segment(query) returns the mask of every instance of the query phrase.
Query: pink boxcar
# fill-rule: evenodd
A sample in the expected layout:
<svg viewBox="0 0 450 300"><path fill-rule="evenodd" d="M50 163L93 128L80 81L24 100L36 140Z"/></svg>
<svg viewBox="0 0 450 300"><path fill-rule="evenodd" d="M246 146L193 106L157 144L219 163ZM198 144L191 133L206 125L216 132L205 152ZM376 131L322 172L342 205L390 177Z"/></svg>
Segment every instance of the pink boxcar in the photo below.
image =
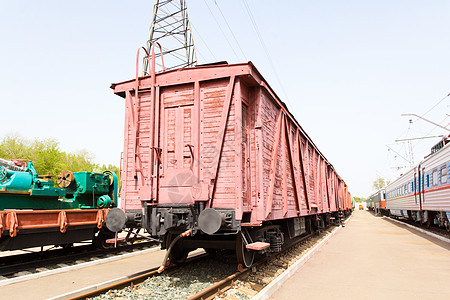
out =
<svg viewBox="0 0 450 300"><path fill-rule="evenodd" d="M171 256L172 261L181 262L190 250L200 247L208 249L236 247L240 264L249 265L253 260L252 243L262 242L269 246L259 252L279 252L284 241L340 218L352 209L351 198L346 185L251 62L231 65L224 63L167 71L112 85L115 94L125 98L125 137L122 176L121 206L131 219L137 220L150 234L163 239L163 248L168 247L176 235L190 229L191 236L174 243Z"/></svg>

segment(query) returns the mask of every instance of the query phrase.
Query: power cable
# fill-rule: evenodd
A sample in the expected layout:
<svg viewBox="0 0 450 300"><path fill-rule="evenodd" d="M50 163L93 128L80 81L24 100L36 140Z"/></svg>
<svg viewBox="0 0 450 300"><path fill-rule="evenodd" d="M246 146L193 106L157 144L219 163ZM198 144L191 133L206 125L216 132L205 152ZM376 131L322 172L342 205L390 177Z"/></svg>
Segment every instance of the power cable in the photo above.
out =
<svg viewBox="0 0 450 300"><path fill-rule="evenodd" d="M277 72L273 62L270 56L261 34L249 6L247 2L247 0L244 0L243 3L252 23L253 26L257 34L257 36L262 47L265 53L271 67L279 84L282 91L287 101L290 105L292 107L293 107L286 92Z"/></svg>
<svg viewBox="0 0 450 300"><path fill-rule="evenodd" d="M442 102L448 97L450 96L450 93L448 94L440 100L432 107L421 116L422 117L429 113L431 111Z"/></svg>
<svg viewBox="0 0 450 300"><path fill-rule="evenodd" d="M214 1L219 11L227 26L233 37L233 38L238 46L239 49L244 58L244 60L247 60L246 56L243 51L239 43L234 34L234 33L229 24L218 4L216 0Z"/></svg>
<svg viewBox="0 0 450 300"><path fill-rule="evenodd" d="M229 46L232 50L234 54L235 55L237 60L239 60L239 58L236 52L231 44L228 39L219 23L216 18L208 4L206 0L204 0L205 3L212 16L219 28L224 37L227 42Z"/></svg>
<svg viewBox="0 0 450 300"><path fill-rule="evenodd" d="M215 61L219 61L218 60L215 56L214 54L208 46L208 45L202 37L199 32L194 26L192 23L191 25L193 29L196 33L196 37L197 35L204 44L211 55ZM205 58L204 61L206 62Z"/></svg>

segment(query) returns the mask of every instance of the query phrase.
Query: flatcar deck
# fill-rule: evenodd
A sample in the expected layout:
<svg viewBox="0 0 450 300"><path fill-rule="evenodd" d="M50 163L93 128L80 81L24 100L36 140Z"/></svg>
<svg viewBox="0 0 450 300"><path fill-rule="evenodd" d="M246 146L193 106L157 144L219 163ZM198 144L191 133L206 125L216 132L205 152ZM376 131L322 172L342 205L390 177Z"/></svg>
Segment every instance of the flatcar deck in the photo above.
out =
<svg viewBox="0 0 450 300"><path fill-rule="evenodd" d="M321 249L276 292L272 295L271 299L402 299L435 299L450 296L450 292L448 288L448 279L450 275L450 244L384 218L375 217L367 211L355 211L353 216L346 226L346 230L341 230Z"/></svg>

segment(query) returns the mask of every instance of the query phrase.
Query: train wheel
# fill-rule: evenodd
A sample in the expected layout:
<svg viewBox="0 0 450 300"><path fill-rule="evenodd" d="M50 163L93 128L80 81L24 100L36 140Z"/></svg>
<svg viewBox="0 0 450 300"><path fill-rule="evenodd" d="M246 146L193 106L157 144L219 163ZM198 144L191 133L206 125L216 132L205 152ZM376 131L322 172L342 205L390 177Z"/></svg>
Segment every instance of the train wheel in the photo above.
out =
<svg viewBox="0 0 450 300"><path fill-rule="evenodd" d="M239 234L237 235L236 244L236 253L238 264L241 265L246 268L250 267L253 263L254 257L254 252L253 252L249 250L245 247L244 242L241 235Z"/></svg>

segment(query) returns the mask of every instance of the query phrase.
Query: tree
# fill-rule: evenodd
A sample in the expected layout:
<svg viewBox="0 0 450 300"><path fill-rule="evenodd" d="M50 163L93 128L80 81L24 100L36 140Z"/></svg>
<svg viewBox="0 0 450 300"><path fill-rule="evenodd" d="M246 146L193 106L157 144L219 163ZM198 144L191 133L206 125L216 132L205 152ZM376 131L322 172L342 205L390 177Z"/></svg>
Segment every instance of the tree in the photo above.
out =
<svg viewBox="0 0 450 300"><path fill-rule="evenodd" d="M65 153L61 152L59 147L59 143L54 139L49 139L41 140L35 139L29 146L27 152L30 154L25 158L32 161L35 168L38 174L44 174L57 175L60 171L64 169L62 159Z"/></svg>
<svg viewBox="0 0 450 300"><path fill-rule="evenodd" d="M101 168L93 162L94 156L86 150L81 150L74 153L66 153L60 149L59 142L55 139L45 139L41 140L37 139L30 141L23 138L18 135L12 135L4 137L0 143L0 158L9 159L26 159L32 161L37 173L42 175L49 174L56 177L62 170L69 170L73 172L87 171L92 172L98 168L100 172L108 169L115 172L119 176L119 168L110 164L107 168L105 165Z"/></svg>
<svg viewBox="0 0 450 300"><path fill-rule="evenodd" d="M29 155L28 150L28 148L24 139L17 135L11 135L5 137L0 144L0 158L9 159L23 158L28 156Z"/></svg>
<svg viewBox="0 0 450 300"><path fill-rule="evenodd" d="M379 190L385 188L387 184L386 183L385 179L380 177L376 177L378 178L373 182L373 187L375 190Z"/></svg>
<svg viewBox="0 0 450 300"><path fill-rule="evenodd" d="M367 199L360 197L354 197L354 201L357 203L361 203L365 201Z"/></svg>
<svg viewBox="0 0 450 300"><path fill-rule="evenodd" d="M64 169L70 170L73 172L87 171L90 172L95 171L93 170L97 168L97 165L90 161L94 160L93 159L93 155L86 150L81 150L75 153L64 153L63 161Z"/></svg>

